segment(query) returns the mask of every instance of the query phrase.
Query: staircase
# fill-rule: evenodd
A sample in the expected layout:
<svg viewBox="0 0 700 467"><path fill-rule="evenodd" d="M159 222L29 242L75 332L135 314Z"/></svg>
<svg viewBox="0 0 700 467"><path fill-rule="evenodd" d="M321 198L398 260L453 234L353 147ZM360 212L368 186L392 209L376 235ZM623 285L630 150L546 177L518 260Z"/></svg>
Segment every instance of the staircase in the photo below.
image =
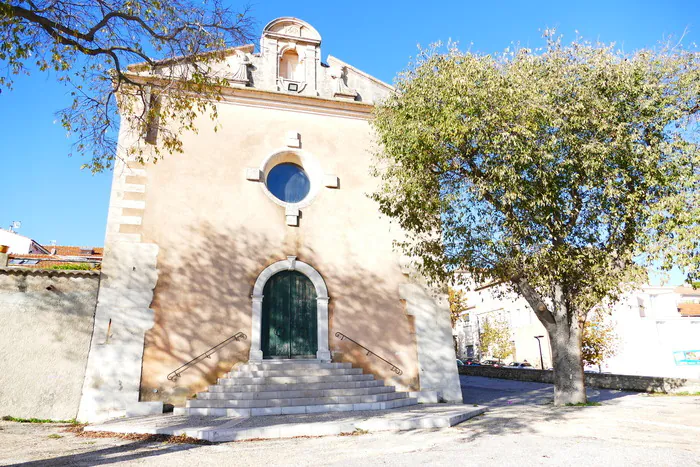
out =
<svg viewBox="0 0 700 467"><path fill-rule="evenodd" d="M218 384L209 387L208 391L197 394L196 399L188 400L185 408L175 408L175 414L222 416L254 416L316 413L344 411L385 410L417 404L417 400L404 392L396 392L394 387L384 385L383 381L375 380L373 375L363 374L362 369L352 368L351 363L326 363L315 360L285 360L281 361L267 361L244 364L218 380Z"/></svg>

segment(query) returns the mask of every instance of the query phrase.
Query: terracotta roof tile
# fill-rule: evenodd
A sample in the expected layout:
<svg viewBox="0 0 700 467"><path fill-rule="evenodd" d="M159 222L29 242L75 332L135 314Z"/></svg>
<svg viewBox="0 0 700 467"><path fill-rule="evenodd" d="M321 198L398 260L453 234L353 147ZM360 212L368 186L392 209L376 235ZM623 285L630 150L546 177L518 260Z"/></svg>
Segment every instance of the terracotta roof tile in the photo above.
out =
<svg viewBox="0 0 700 467"><path fill-rule="evenodd" d="M100 247L91 247L69 246L50 246L46 248L50 251L56 249L56 255L69 256L83 256L102 255L104 249ZM84 249L91 249L93 252L93 254L80 253Z"/></svg>
<svg viewBox="0 0 700 467"><path fill-rule="evenodd" d="M101 263L102 259L101 254L89 255L58 255L36 254L10 254L8 257L8 266L16 268L22 268L43 269L57 265L80 264L90 264ZM11 260L18 259L38 260L38 264L11 264ZM71 256L75 257L80 256L86 259L79 261L71 261Z"/></svg>
<svg viewBox="0 0 700 467"><path fill-rule="evenodd" d="M674 292L682 295L699 296L700 296L700 289L695 289L691 287L684 285L683 286L679 286L674 289Z"/></svg>
<svg viewBox="0 0 700 467"><path fill-rule="evenodd" d="M685 317L700 317L700 303L681 303L678 305L678 309L681 315Z"/></svg>

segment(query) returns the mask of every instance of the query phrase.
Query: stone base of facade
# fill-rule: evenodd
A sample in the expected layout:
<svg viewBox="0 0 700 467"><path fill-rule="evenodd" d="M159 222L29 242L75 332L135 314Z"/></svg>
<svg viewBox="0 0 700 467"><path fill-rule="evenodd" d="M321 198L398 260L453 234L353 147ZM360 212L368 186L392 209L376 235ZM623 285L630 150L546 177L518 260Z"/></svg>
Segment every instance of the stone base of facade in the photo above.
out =
<svg viewBox="0 0 700 467"><path fill-rule="evenodd" d="M407 283L400 286L400 297L406 301L406 310L407 314L414 316L416 334L417 354L419 365L420 392L434 392L445 402L463 402L460 383L456 365L456 357L452 341L451 327L449 319L449 311L446 299L441 300L429 295L425 286L414 283Z"/></svg>
<svg viewBox="0 0 700 467"><path fill-rule="evenodd" d="M139 402L130 404L126 409L126 416L131 417L152 415L163 414L163 401L154 401L152 402Z"/></svg>

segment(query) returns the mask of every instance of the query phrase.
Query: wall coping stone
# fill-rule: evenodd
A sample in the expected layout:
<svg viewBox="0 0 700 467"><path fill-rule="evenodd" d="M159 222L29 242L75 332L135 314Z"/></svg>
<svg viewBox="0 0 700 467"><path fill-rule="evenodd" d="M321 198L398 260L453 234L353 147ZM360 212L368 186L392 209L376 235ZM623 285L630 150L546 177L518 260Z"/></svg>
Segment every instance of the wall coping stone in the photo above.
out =
<svg viewBox="0 0 700 467"><path fill-rule="evenodd" d="M0 274L19 275L23 275L50 276L48 277L57 276L94 276L96 277L100 275L101 271L97 270L66 270L44 269L33 268L11 267L0 267Z"/></svg>
<svg viewBox="0 0 700 467"><path fill-rule="evenodd" d="M585 373L585 387L594 387L604 389L610 389L643 392L671 393L684 391L693 392L700 391L700 380L680 377L645 376L639 375L625 375L606 373ZM458 374L468 376L479 376L493 378L553 384L553 371L547 370L532 369L528 370L503 367L479 366L460 366Z"/></svg>

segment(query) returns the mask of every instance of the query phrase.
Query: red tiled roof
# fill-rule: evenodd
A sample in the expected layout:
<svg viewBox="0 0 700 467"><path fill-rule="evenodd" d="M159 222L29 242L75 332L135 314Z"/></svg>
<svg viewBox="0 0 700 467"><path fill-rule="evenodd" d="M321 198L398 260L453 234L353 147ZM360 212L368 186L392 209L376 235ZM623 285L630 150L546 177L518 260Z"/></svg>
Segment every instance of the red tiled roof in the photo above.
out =
<svg viewBox="0 0 700 467"><path fill-rule="evenodd" d="M41 260L36 264L9 264L8 266L12 267L23 268L44 269L48 268L52 266L60 265L77 264L81 263L62 261L57 261Z"/></svg>
<svg viewBox="0 0 700 467"><path fill-rule="evenodd" d="M700 317L700 304L696 303L680 303L678 306L679 313L685 317Z"/></svg>
<svg viewBox="0 0 700 467"><path fill-rule="evenodd" d="M700 289L695 289L691 287L684 285L683 286L679 286L674 289L674 292L682 295L699 296L700 296Z"/></svg>
<svg viewBox="0 0 700 467"><path fill-rule="evenodd" d="M25 268L42 269L57 265L80 264L97 264L101 263L103 250L102 248L94 248L95 254L80 254L80 247L56 247L57 251L56 255L44 254L10 254L8 258L8 263L15 259L21 259L38 260L37 264L7 264L11 267ZM78 261L72 261L71 257L76 258L76 257L85 258ZM60 250L63 254L58 254Z"/></svg>
<svg viewBox="0 0 700 467"><path fill-rule="evenodd" d="M91 247L69 246L48 246L46 250L52 251L54 248L56 251L55 255L66 256L102 256L104 248L100 247ZM85 249L91 249L93 252L93 254L80 253Z"/></svg>
<svg viewBox="0 0 700 467"><path fill-rule="evenodd" d="M103 258L101 254L85 255L60 255L38 254L10 254L9 257L12 258L35 259L49 260L60 261L70 261L70 257L76 257L85 258L86 260L93 259L99 261Z"/></svg>

